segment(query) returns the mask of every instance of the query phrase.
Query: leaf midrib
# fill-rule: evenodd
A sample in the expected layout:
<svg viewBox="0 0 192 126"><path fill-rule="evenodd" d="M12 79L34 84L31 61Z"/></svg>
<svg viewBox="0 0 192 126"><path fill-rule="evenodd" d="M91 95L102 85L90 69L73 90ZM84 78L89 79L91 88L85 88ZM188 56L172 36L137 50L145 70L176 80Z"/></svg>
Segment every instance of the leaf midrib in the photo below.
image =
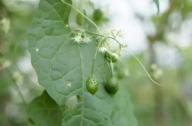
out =
<svg viewBox="0 0 192 126"><path fill-rule="evenodd" d="M83 126L84 110L83 107L84 109L84 78L83 65L83 59L80 49L79 45L77 45L78 50L80 59L80 66L81 76L82 90L82 105L81 109L82 107L81 112L81 121L80 126Z"/></svg>

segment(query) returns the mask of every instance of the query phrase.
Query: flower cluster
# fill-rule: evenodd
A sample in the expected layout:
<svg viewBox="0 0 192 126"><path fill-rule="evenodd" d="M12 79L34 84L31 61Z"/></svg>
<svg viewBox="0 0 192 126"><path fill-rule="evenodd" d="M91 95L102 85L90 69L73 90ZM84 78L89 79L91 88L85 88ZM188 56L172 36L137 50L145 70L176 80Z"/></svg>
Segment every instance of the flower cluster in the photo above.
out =
<svg viewBox="0 0 192 126"><path fill-rule="evenodd" d="M75 32L72 34L72 38L75 42L80 44L81 43L89 43L91 40L90 36L88 35L84 32Z"/></svg>

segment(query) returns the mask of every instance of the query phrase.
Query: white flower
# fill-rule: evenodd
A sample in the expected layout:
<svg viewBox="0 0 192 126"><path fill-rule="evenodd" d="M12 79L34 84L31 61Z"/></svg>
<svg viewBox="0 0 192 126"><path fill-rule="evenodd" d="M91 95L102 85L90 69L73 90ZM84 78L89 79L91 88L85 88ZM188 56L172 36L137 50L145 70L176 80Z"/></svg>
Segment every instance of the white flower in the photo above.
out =
<svg viewBox="0 0 192 126"><path fill-rule="evenodd" d="M83 32L80 32L76 33L74 37L72 39L77 43L89 43L91 40L89 36L88 36Z"/></svg>
<svg viewBox="0 0 192 126"><path fill-rule="evenodd" d="M82 42L85 43L89 43L91 41L90 37L86 36L83 38L82 37Z"/></svg>
<svg viewBox="0 0 192 126"><path fill-rule="evenodd" d="M81 35L79 33L72 38L75 42L80 43L81 41Z"/></svg>
<svg viewBox="0 0 192 126"><path fill-rule="evenodd" d="M99 52L103 53L107 51L107 48L105 47L100 47L99 50Z"/></svg>
<svg viewBox="0 0 192 126"><path fill-rule="evenodd" d="M122 35L123 35L121 30L119 29L112 29L110 33L112 36L116 38L117 37L122 37Z"/></svg>

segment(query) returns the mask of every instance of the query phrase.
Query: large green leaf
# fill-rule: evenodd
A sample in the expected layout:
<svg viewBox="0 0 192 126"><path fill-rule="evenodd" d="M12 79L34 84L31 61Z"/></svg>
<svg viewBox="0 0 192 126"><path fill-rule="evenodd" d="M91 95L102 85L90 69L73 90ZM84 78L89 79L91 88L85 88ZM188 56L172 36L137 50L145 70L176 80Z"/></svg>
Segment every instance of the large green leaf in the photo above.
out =
<svg viewBox="0 0 192 126"><path fill-rule="evenodd" d="M44 91L41 96L40 96L36 98L28 105L27 106L27 112L29 116L29 120L30 120L37 126L60 126L61 122L62 113L61 113L60 109L57 104L56 104L54 100L51 99L49 95L48 95L46 91Z"/></svg>
<svg viewBox="0 0 192 126"><path fill-rule="evenodd" d="M91 68L96 47L97 42L96 38L92 37L90 43L86 44L79 44L72 40L71 35L71 29L65 26L66 25L70 11L70 8L58 0L41 0L40 3L38 12L34 18L32 26L29 33L29 44L32 61L32 63L37 73L39 82L47 91L50 96L54 99L62 111L62 126L119 126L117 125L126 126L136 126L136 121L133 115L132 109L128 95L127 90L121 90L117 93L115 97L110 96L104 89L103 86L104 81L110 76L110 70L108 65L104 59L103 55L99 53L97 56L96 60L94 76L100 84L97 92L94 96L87 92L85 85L86 79L90 76ZM71 3L71 1L69 0L67 2Z"/></svg>

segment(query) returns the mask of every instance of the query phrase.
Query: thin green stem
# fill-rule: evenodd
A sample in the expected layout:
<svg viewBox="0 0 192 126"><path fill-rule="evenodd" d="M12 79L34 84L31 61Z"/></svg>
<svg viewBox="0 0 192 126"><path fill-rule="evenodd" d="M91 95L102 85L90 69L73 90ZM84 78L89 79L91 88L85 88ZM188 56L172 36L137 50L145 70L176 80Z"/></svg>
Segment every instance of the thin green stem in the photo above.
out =
<svg viewBox="0 0 192 126"><path fill-rule="evenodd" d="M109 65L110 65L111 73L111 77L115 76L114 75L114 66L112 62L110 62Z"/></svg>
<svg viewBox="0 0 192 126"><path fill-rule="evenodd" d="M136 55L132 54L134 53L129 52L136 60L144 71L149 79L155 84L159 86L163 86L161 84L154 80L150 74L147 70L146 68Z"/></svg>
<svg viewBox="0 0 192 126"><path fill-rule="evenodd" d="M100 40L97 45L96 49L93 60L91 71L91 77L93 77L95 65L96 59L98 52L99 48L101 45L101 44L105 39L101 40Z"/></svg>
<svg viewBox="0 0 192 126"><path fill-rule="evenodd" d="M93 23L95 22L93 21L87 16L78 9L73 6L73 5L69 3L64 0L61 0L62 3L70 7L81 15L86 19L88 20L86 21L89 21L97 30L99 33L99 26L98 28L97 24Z"/></svg>
<svg viewBox="0 0 192 126"><path fill-rule="evenodd" d="M95 52L92 65L91 70L91 78L92 78L94 74L95 64L98 51L98 47L100 44L100 42L99 42Z"/></svg>
<svg viewBox="0 0 192 126"><path fill-rule="evenodd" d="M99 34L93 32L87 31L83 31L89 34L90 34L98 36L105 38L111 39L114 40L118 45L119 43L119 45L122 49L122 47L126 47L128 46L124 45L114 37L110 36L107 36Z"/></svg>

